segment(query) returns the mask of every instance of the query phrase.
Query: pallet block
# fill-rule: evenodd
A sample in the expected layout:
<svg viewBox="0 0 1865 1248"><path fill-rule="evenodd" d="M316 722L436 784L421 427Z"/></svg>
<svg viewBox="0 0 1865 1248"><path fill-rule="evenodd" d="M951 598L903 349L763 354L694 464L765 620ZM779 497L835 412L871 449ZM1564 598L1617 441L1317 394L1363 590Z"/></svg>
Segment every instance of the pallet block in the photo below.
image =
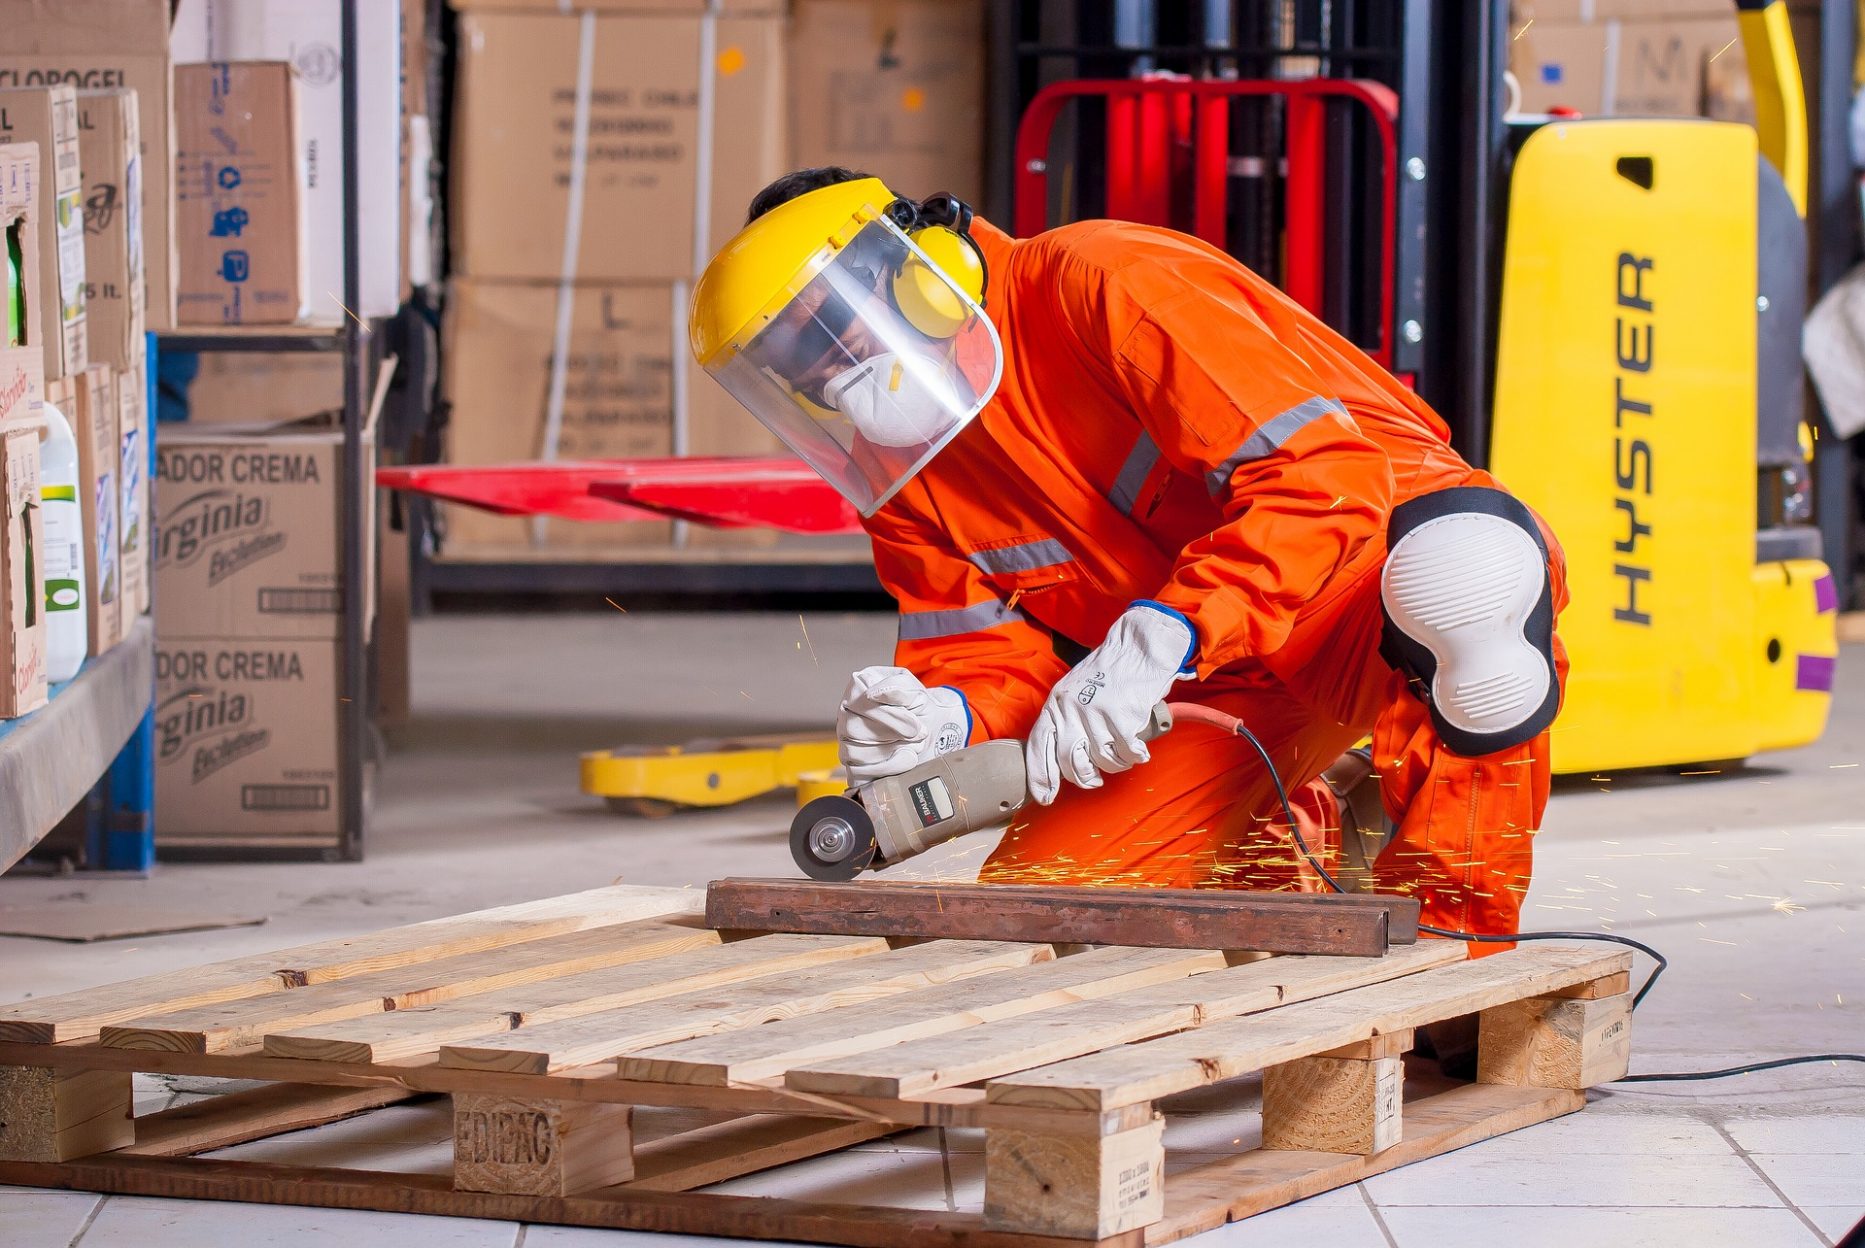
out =
<svg viewBox="0 0 1865 1248"><path fill-rule="evenodd" d="M1581 1108L1587 1087L1624 1073L1629 1040L1628 954L1540 944L1472 962L1451 942L1426 941L1371 958L1255 952L708 929L693 917L694 893L606 889L0 1008L0 1183L857 1245L1016 1248L1156 1245ZM984 1129L986 1197L981 1211L952 1213L720 1195L708 1186L923 1125ZM197 1155L431 1094L452 1097L455 1165L444 1176L219 1160ZM1163 1113L1177 1093L1261 1076L1263 1146L1166 1177ZM1478 1015L1480 1081L1407 1098L1406 1063L1415 1030ZM136 1070L260 1081L252 1088L131 1121L130 1080ZM702 1126L642 1139L643 1106L706 1111Z"/></svg>

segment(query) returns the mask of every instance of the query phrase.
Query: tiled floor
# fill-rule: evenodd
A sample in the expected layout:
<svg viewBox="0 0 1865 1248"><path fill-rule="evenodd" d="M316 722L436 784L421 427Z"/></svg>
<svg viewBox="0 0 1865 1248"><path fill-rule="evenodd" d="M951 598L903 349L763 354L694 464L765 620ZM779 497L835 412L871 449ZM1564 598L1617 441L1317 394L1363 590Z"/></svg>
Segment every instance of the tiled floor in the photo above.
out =
<svg viewBox="0 0 1865 1248"><path fill-rule="evenodd" d="M0 939L0 1001L603 883L697 883L721 874L788 874L781 800L654 823L617 821L574 791L574 752L599 746L821 725L848 669L885 658L893 625L880 616L810 615L807 650L795 616L690 618L610 612L588 617L441 618L416 627L416 721L388 757L365 865L167 866L149 881L0 879L0 906L52 901L222 907L229 895L272 914L267 927L84 947ZM1674 967L1637 1018L1635 1069L1699 1069L1787 1053L1865 1048L1865 649L1845 655L1833 724L1821 744L1713 777L1563 781L1540 839L1526 924L1632 933L1665 949ZM1796 1069L1713 1083L1621 1085L1578 1113L1213 1231L1193 1242L1201 1248L1265 1248L1323 1242L1330 1248L1532 1248L1832 1245L1865 1213L1865 1066ZM295 1248L336 1244L406 1248L644 1248L720 1241L454 1219L0 1189L0 1248ZM930 1210L978 1208L984 1187L981 1134L925 1129L723 1186L725 1191L895 1203ZM225 1151L228 1157L444 1172L449 1160L446 1107L431 1102ZM1173 1172L1257 1143L1251 1087L1181 1097L1167 1133ZM224 1089L209 1080L139 1079L139 1112ZM961 843L921 872L962 870L983 848ZM509 661L518 638L529 666Z"/></svg>

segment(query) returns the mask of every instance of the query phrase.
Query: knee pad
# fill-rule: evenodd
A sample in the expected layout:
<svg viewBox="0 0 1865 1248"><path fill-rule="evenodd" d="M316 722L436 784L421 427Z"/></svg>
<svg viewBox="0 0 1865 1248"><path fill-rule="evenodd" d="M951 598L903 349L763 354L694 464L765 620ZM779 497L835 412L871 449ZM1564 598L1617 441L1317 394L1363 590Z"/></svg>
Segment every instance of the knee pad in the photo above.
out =
<svg viewBox="0 0 1865 1248"><path fill-rule="evenodd" d="M1560 693L1553 657L1553 606L1546 545L1531 513L1520 501L1496 489L1457 486L1423 495L1394 508L1388 527L1388 554L1381 581L1385 626L1382 655L1411 680L1413 690L1426 704L1440 740L1459 754L1481 756L1527 742L1549 727L1559 707Z"/></svg>

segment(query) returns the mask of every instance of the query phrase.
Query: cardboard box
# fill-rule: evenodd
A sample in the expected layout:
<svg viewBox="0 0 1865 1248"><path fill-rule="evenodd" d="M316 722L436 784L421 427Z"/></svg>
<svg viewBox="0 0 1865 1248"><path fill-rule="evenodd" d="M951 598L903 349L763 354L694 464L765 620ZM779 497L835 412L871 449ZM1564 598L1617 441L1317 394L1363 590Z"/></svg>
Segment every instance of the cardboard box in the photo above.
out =
<svg viewBox="0 0 1865 1248"><path fill-rule="evenodd" d="M0 143L34 142L39 150L42 203L39 268L41 277L38 294L45 346L45 376L48 381L82 373L87 366L85 298L86 290L84 227L82 213L82 182L79 166L79 120L75 89L63 84L51 87L0 88Z"/></svg>
<svg viewBox="0 0 1865 1248"><path fill-rule="evenodd" d="M238 353L202 354L198 373L188 387L188 413L190 424L277 424L340 411L344 404L343 360L339 354L303 352L277 353Z"/></svg>
<svg viewBox="0 0 1865 1248"><path fill-rule="evenodd" d="M302 173L297 126L296 72L285 62L219 62L206 65L180 65L176 71L176 225L180 247L177 314L183 324L293 323L309 313Z"/></svg>
<svg viewBox="0 0 1865 1248"><path fill-rule="evenodd" d="M85 582L89 656L102 654L121 639L125 625L122 614L121 545L120 418L113 371L100 364L75 377L48 383L48 397L68 417L77 443L79 466L78 490L85 549Z"/></svg>
<svg viewBox="0 0 1865 1248"><path fill-rule="evenodd" d="M985 69L983 4L978 0L797 0L789 38L789 114L793 166L843 165L877 175L899 194L920 198L944 191L975 205L982 200Z"/></svg>
<svg viewBox="0 0 1865 1248"><path fill-rule="evenodd" d="M1578 109L1585 116L1704 116L1710 109L1709 75L1747 77L1743 51L1732 12L1713 18L1643 21L1608 20L1584 25L1538 21L1511 43L1511 65L1522 90L1522 112L1540 114L1557 105Z"/></svg>
<svg viewBox="0 0 1865 1248"><path fill-rule="evenodd" d="M304 218L307 233L308 319L322 323L339 323L345 314L337 301L344 292L343 79L340 0L180 0L172 36L172 53L178 66L194 62L285 61L298 71L298 131L305 173ZM392 0L366 0L358 5L358 179L362 212L360 246L361 316L391 316L400 305L401 225L383 206L400 202L402 174L402 6Z"/></svg>
<svg viewBox="0 0 1865 1248"><path fill-rule="evenodd" d="M171 67L168 46L170 7L166 0L0 0L0 87L39 86L62 82L80 89L130 88L137 91L145 193L143 226L150 329L167 329L175 325L172 274L175 266L175 241L171 217L173 154L171 127Z"/></svg>
<svg viewBox="0 0 1865 1248"><path fill-rule="evenodd" d="M158 634L164 638L201 637L338 638L342 625L342 585L339 554L343 435L341 430L305 423L263 427L164 427L157 446L156 494L155 601ZM374 490L361 493L370 509L364 532L372 531ZM373 436L363 471L373 477Z"/></svg>
<svg viewBox="0 0 1865 1248"><path fill-rule="evenodd" d="M35 429L16 428L0 432L0 544L0 671L6 678L0 685L0 718L19 717L45 704L48 698L44 598L39 555L44 541L40 507L39 438Z"/></svg>
<svg viewBox="0 0 1865 1248"><path fill-rule="evenodd" d="M0 245L5 245L17 264L25 295L18 306L22 318L20 342L13 346L0 334L0 430L23 425L36 429L41 425L46 351L42 349L40 302L36 295L41 280L39 234L42 206L39 195L39 156L36 143L0 145Z"/></svg>
<svg viewBox="0 0 1865 1248"><path fill-rule="evenodd" d="M151 604L150 547L150 427L147 415L147 380L143 369L115 373L114 386L119 409L120 552L123 628L126 635L137 617L147 612Z"/></svg>
<svg viewBox="0 0 1865 1248"><path fill-rule="evenodd" d="M480 278L604 281L674 280L691 277L739 227L752 195L786 168L782 110L783 22L775 17L719 18L625 15L567 15L467 12L460 17L451 213L454 272ZM578 111L579 51L585 37L592 41L585 110ZM576 246L564 245L574 226Z"/></svg>
<svg viewBox="0 0 1865 1248"><path fill-rule="evenodd" d="M339 832L338 769L339 659L335 642L245 638L180 640L163 635L156 654L156 820L158 844L186 837L278 837L333 836Z"/></svg>
<svg viewBox="0 0 1865 1248"><path fill-rule="evenodd" d="M88 355L91 360L118 370L141 369L146 353L147 314L142 229L143 177L137 95L132 89L78 92L79 151L82 181Z"/></svg>

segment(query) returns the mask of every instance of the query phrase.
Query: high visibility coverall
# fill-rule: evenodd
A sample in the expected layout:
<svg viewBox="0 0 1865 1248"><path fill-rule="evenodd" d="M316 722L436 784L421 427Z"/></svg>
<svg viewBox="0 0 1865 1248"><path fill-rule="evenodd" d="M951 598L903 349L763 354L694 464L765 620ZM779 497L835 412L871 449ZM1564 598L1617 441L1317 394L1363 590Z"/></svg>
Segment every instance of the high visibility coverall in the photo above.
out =
<svg viewBox="0 0 1865 1248"><path fill-rule="evenodd" d="M972 740L1026 737L1051 687L1071 666L1058 652L1095 646L1132 601L1149 597L1185 613L1196 631L1195 677L1168 695L1240 715L1272 754L1314 850L1336 853L1339 809L1318 774L1369 731L1394 836L1374 866L1378 890L1419 896L1426 923L1478 932L1514 931L1550 781L1547 738L1481 758L1456 755L1438 740L1423 704L1380 656L1380 577L1389 513L1408 498L1451 486L1497 484L1452 452L1443 420L1364 354L1235 260L1191 237L1131 223L1090 221L1016 241L980 220L973 228L990 270L987 310L1004 344L1003 383L983 413L868 522L880 579L901 605L896 661L926 683L960 689L973 712ZM1069 785L1049 808L1026 808L980 871L990 881L1311 890L1323 887L1295 852L1267 773L1246 741L1190 724L1151 744L1151 760L1086 791ZM1560 550L1545 527L1557 613L1566 600Z"/></svg>

